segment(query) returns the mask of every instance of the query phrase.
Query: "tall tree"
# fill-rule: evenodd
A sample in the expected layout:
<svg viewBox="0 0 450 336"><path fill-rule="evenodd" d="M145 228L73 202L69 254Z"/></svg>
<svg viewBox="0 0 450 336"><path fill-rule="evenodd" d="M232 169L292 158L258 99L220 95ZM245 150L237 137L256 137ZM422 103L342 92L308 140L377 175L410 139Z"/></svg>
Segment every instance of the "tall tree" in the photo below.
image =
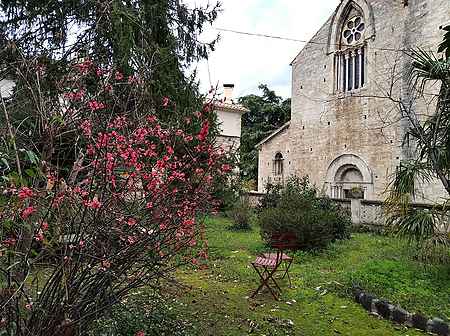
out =
<svg viewBox="0 0 450 336"><path fill-rule="evenodd" d="M240 98L238 102L247 108L251 111L243 115L242 120L242 130L240 154L241 175L244 180L251 181L249 180L257 181L258 171L258 153L255 145L280 127L290 119L291 103L291 99L284 99L277 95L274 91L269 89L267 85L262 84L258 87L262 91L262 95L251 94Z"/></svg>
<svg viewBox="0 0 450 336"><path fill-rule="evenodd" d="M159 120L173 125L202 107L203 100L199 93L195 74L187 75L189 66L194 62L207 57L217 40L206 43L200 41L199 36L206 25L212 23L220 10L220 4L191 8L181 0L113 0L109 1L97 0L66 1L50 0L45 2L36 0L0 0L0 29L1 33L0 54L0 79L12 75L16 82L16 89L9 105L10 121L16 133L22 133L18 147L25 148L36 145L43 155L43 160L50 160L50 154L55 152L54 146L46 140L55 136L45 133L50 129L42 126L50 110L59 104L57 95L60 90L57 85L68 73L72 64L81 58L92 58L100 70L114 69L125 82L130 75L143 83L144 96L147 105L154 108L162 105L167 96L176 106L176 113L166 113L156 109ZM34 91L46 96L46 104L36 109L36 98ZM35 71L30 71L37 63L46 73L37 80ZM65 135L64 144L74 143L65 127L57 131ZM62 148L64 152L71 153L67 148ZM210 124L212 133L215 127ZM0 123L6 124L1 118ZM44 152L41 147L47 147Z"/></svg>
<svg viewBox="0 0 450 336"><path fill-rule="evenodd" d="M192 78L186 78L185 70L194 62L207 57L209 51L213 49L217 40L206 43L200 41L199 37L205 26L215 21L221 4L209 5L205 7L190 8L181 0L113 0L109 1L97 0L65 1L51 0L47 1L31 0L0 0L0 30L5 41L3 51L4 69L10 68L12 58L34 58L39 57L58 61L53 75L62 75L61 65L75 57L86 54L107 66L120 69L125 75L138 72L141 79L145 80L154 101L168 95L181 106L198 96Z"/></svg>

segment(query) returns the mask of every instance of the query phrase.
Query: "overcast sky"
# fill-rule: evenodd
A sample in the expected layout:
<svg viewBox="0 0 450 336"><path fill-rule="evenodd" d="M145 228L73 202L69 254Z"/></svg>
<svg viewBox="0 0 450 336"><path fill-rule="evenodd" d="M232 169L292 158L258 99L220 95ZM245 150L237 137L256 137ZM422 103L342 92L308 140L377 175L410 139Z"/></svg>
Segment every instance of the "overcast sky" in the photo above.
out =
<svg viewBox="0 0 450 336"><path fill-rule="evenodd" d="M258 92L257 86L262 83L266 84L280 95L286 98L291 96L291 70L289 64L305 44L298 42L284 41L252 36L240 35L228 32L219 32L213 29L209 29L201 38L205 41L219 33L221 37L216 50L210 55L209 66L212 84L235 83L235 97ZM340 0L221 0L223 10L214 24L214 27L306 40L310 39L332 13L338 4ZM206 92L210 86L207 61L197 65L202 91ZM189 5L204 5L209 0L183 0Z"/></svg>

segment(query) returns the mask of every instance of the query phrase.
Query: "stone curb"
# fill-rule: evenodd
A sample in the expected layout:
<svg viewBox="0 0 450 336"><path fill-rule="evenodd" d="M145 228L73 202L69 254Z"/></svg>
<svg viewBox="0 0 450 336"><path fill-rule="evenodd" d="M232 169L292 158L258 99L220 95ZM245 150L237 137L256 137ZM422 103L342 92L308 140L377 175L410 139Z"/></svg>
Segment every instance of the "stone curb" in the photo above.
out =
<svg viewBox="0 0 450 336"><path fill-rule="evenodd" d="M368 311L381 317L395 322L401 324L421 330L426 332L430 332L442 336L450 336L450 325L438 318L429 319L423 315L418 313L411 313L397 306L395 306L384 299L378 299L373 295L364 291L359 288L353 288L353 296L355 301L363 306Z"/></svg>

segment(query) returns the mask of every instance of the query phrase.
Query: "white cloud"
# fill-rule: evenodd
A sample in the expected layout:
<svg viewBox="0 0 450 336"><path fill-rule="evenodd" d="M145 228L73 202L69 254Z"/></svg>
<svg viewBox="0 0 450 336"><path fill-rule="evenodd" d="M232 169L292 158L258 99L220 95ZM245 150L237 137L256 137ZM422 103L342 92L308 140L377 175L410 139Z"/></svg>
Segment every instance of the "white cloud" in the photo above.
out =
<svg viewBox="0 0 450 336"><path fill-rule="evenodd" d="M264 83L284 97L291 97L291 74L289 64L305 44L297 42L234 34L230 32L219 32L213 29L208 29L201 37L206 41L220 33L221 37L216 50L210 55L209 66L212 84L233 83L237 86L235 96L240 96L258 92L257 85ZM215 22L213 27L231 29L241 31L286 37L304 40L310 39L332 13L340 0L221 0L223 11ZM202 91L206 92L210 88L207 62L201 62L197 67L201 84ZM214 0L184 0L189 5L203 5Z"/></svg>

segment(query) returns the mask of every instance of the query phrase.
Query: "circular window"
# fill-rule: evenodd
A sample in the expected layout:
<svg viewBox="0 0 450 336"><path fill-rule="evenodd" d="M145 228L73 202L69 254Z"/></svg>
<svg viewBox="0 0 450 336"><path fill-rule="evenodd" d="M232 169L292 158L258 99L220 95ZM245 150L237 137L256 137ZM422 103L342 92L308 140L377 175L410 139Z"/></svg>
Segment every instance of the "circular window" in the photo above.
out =
<svg viewBox="0 0 450 336"><path fill-rule="evenodd" d="M342 35L343 41L345 44L350 45L355 44L361 41L364 34L365 27L365 23L363 21L362 17L358 16L357 16L348 20L344 27Z"/></svg>

